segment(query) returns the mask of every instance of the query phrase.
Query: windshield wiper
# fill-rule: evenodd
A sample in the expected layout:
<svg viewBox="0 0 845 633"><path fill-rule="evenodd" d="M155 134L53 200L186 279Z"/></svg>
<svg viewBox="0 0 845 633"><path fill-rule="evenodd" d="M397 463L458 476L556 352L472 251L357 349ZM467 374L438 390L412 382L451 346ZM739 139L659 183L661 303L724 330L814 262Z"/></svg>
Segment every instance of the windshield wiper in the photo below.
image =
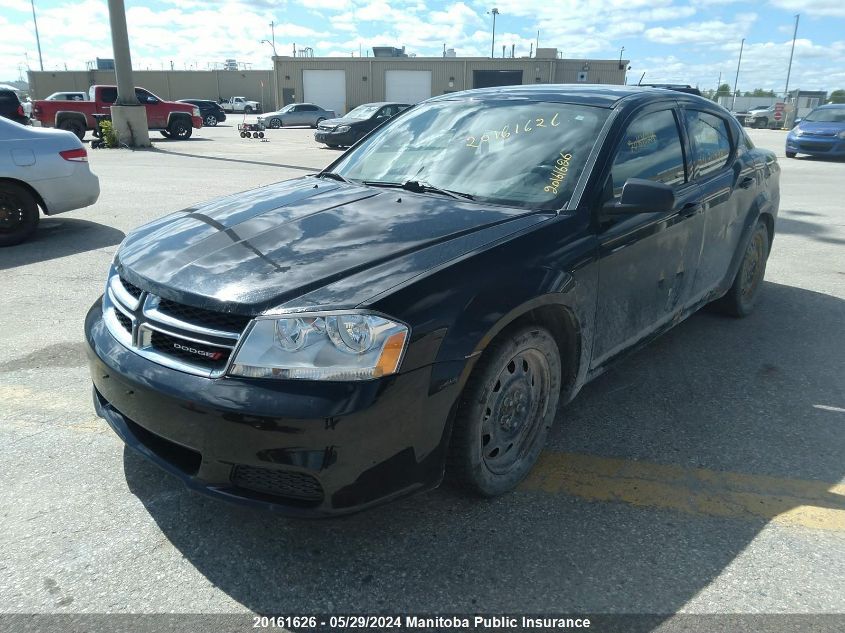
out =
<svg viewBox="0 0 845 633"><path fill-rule="evenodd" d="M316 175L316 177L321 178L328 178L343 182L349 184L354 184L350 180L339 174L335 172L328 172L324 171Z"/></svg>
<svg viewBox="0 0 845 633"><path fill-rule="evenodd" d="M380 181L363 181L363 185L379 187L388 187L399 188L418 193L436 193L458 199L475 200L474 196L467 193L444 189L437 187L425 182L414 180L408 180L403 183Z"/></svg>

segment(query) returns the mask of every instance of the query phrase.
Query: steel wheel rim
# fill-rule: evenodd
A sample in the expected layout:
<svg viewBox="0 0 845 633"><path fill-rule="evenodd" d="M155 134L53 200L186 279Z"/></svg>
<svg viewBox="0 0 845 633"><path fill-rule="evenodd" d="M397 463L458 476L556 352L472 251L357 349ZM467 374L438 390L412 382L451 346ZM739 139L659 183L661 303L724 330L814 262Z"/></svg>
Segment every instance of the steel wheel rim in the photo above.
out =
<svg viewBox="0 0 845 633"><path fill-rule="evenodd" d="M18 197L12 194L4 192L0 192L0 233L6 233L13 232L20 227L24 220L24 209L23 205Z"/></svg>
<svg viewBox="0 0 845 633"><path fill-rule="evenodd" d="M743 299L747 300L751 298L756 290L761 278L765 259L763 238L762 234L758 231L754 235L748 249L742 270L742 277L741 294Z"/></svg>
<svg viewBox="0 0 845 633"><path fill-rule="evenodd" d="M276 129L280 127L280 120L275 118L271 120L270 125L271 128Z"/></svg>
<svg viewBox="0 0 845 633"><path fill-rule="evenodd" d="M215 126L217 122L217 118L212 115L210 115L206 117L205 124L208 126Z"/></svg>
<svg viewBox="0 0 845 633"><path fill-rule="evenodd" d="M482 459L486 467L495 474L506 474L514 470L529 452L536 434L542 426L539 422L546 414L551 376L548 360L540 350L532 348L519 351L503 366L489 391L482 411L481 432L481 447Z"/></svg>

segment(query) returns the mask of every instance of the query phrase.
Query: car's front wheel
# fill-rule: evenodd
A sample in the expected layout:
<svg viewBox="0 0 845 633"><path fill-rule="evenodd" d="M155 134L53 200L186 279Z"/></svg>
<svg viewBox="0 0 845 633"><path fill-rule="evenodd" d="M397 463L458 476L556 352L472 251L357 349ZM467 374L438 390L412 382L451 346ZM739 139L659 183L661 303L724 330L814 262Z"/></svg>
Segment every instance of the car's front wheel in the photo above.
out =
<svg viewBox="0 0 845 633"><path fill-rule="evenodd" d="M0 183L0 247L16 245L28 239L36 231L39 220L39 212L37 204L31 193L19 185L10 182Z"/></svg>
<svg viewBox="0 0 845 633"><path fill-rule="evenodd" d="M489 345L473 370L462 395L454 422L447 465L447 476L459 486L484 496L495 496L511 490L525 477L536 462L555 417L561 386L561 360L556 341L544 327L529 325L500 336Z"/></svg>
<svg viewBox="0 0 845 633"><path fill-rule="evenodd" d="M269 127L272 129L278 129L278 128L282 127L282 123L281 119L277 118L272 118L269 122Z"/></svg>
<svg viewBox="0 0 845 633"><path fill-rule="evenodd" d="M796 152L792 152L787 151L785 154L787 158L795 158L796 156Z"/></svg>
<svg viewBox="0 0 845 633"><path fill-rule="evenodd" d="M216 116L210 114L205 117L204 121L204 125L208 126L209 127L213 127L217 126L218 122L218 120Z"/></svg>
<svg viewBox="0 0 845 633"><path fill-rule="evenodd" d="M170 136L168 137L182 140L188 140L192 135L192 125L182 118L176 118L168 125L167 130Z"/></svg>
<svg viewBox="0 0 845 633"><path fill-rule="evenodd" d="M714 302L713 306L723 313L737 317L745 317L752 312L758 299L764 276L770 248L770 241L767 226L763 220L758 220L745 251L741 264L731 287L725 295Z"/></svg>
<svg viewBox="0 0 845 633"><path fill-rule="evenodd" d="M247 114L252 114L253 112L253 108L250 106L246 106L244 109L244 113Z"/></svg>
<svg viewBox="0 0 845 633"><path fill-rule="evenodd" d="M768 120L767 118L763 118L761 119L757 119L755 123L755 127L759 129L769 128L768 127Z"/></svg>
<svg viewBox="0 0 845 633"><path fill-rule="evenodd" d="M321 118L318 118L312 128L317 128L321 122L325 121L325 118L323 117L319 117Z"/></svg>

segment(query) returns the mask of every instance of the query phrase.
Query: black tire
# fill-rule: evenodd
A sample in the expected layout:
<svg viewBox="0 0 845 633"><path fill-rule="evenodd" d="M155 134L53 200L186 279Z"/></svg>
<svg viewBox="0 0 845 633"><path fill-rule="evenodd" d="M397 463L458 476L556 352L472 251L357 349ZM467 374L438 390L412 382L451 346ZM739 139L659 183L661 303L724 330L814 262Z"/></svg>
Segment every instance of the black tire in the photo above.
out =
<svg viewBox="0 0 845 633"><path fill-rule="evenodd" d="M487 497L503 494L517 486L535 464L554 420L561 389L561 361L558 347L552 335L542 326L528 325L500 336L489 345L473 370L461 396L453 427L447 462L447 476L452 483L465 490Z"/></svg>
<svg viewBox="0 0 845 633"><path fill-rule="evenodd" d="M216 116L212 114L208 114L204 119L203 125L210 127L216 127L218 123L218 120Z"/></svg>
<svg viewBox="0 0 845 633"><path fill-rule="evenodd" d="M321 118L318 118L314 125L313 124L312 129L316 129L322 121L326 121L324 117L319 117Z"/></svg>
<svg viewBox="0 0 845 633"><path fill-rule="evenodd" d="M171 135L169 131L167 130L160 130L161 135L166 138L171 138Z"/></svg>
<svg viewBox="0 0 845 633"><path fill-rule="evenodd" d="M30 238L36 230L40 218L37 202L31 193L22 186L9 182L2 182L0 186L0 247L16 245Z"/></svg>
<svg viewBox="0 0 845 633"><path fill-rule="evenodd" d="M191 137L193 129L191 123L181 116L173 119L168 125L167 130L171 138L179 140L186 140Z"/></svg>
<svg viewBox="0 0 845 633"><path fill-rule="evenodd" d="M755 127L758 129L768 128L768 121L767 117L762 119L758 119L755 123Z"/></svg>
<svg viewBox="0 0 845 633"><path fill-rule="evenodd" d="M283 126L283 122L278 118L272 118L269 122L269 127L272 129L277 129L282 127Z"/></svg>
<svg viewBox="0 0 845 633"><path fill-rule="evenodd" d="M257 134L258 138L259 138L263 139L264 137L265 136L263 131L259 131Z"/></svg>
<svg viewBox="0 0 845 633"><path fill-rule="evenodd" d="M252 114L253 112L253 108L250 106L245 106L244 111L245 114Z"/></svg>
<svg viewBox="0 0 845 633"><path fill-rule="evenodd" d="M792 159L792 158L796 158L796 153L794 152L787 152L789 151L785 152L786 157Z"/></svg>
<svg viewBox="0 0 845 633"><path fill-rule="evenodd" d="M243 131L240 132L240 137L242 138L246 138L246 133Z"/></svg>
<svg viewBox="0 0 845 633"><path fill-rule="evenodd" d="M71 118L73 119L65 119L59 123L58 128L64 130L72 132L79 140L83 140L86 132L86 127L82 122L77 119Z"/></svg>
<svg viewBox="0 0 845 633"><path fill-rule="evenodd" d="M730 289L725 295L711 304L716 310L725 314L739 318L747 316L752 312L758 299L763 280L770 247L769 233L764 220L758 220L748 244L738 271Z"/></svg>

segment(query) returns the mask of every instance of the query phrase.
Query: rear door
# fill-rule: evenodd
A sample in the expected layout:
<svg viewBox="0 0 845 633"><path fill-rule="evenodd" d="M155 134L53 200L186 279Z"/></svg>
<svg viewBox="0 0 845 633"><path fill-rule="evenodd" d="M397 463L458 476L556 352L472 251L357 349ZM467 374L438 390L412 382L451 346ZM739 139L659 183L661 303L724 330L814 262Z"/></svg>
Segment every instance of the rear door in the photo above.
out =
<svg viewBox="0 0 845 633"><path fill-rule="evenodd" d="M743 143L739 144L731 124L726 116L686 104L683 109L683 117L690 140L692 180L700 187L703 216L703 242L700 260L693 287L693 300L701 299L724 281L743 231L745 218L761 185L753 157Z"/></svg>
<svg viewBox="0 0 845 633"><path fill-rule="evenodd" d="M672 321L688 302L701 245L701 219L698 186L689 181L686 163L686 143L679 124L680 113L672 102L647 106L629 119L618 141L602 203L621 196L623 186L629 178L640 178L658 181L671 186L675 194L675 207L666 212L650 212L602 219L600 209L596 209L599 231L599 285L592 367L598 367Z"/></svg>

